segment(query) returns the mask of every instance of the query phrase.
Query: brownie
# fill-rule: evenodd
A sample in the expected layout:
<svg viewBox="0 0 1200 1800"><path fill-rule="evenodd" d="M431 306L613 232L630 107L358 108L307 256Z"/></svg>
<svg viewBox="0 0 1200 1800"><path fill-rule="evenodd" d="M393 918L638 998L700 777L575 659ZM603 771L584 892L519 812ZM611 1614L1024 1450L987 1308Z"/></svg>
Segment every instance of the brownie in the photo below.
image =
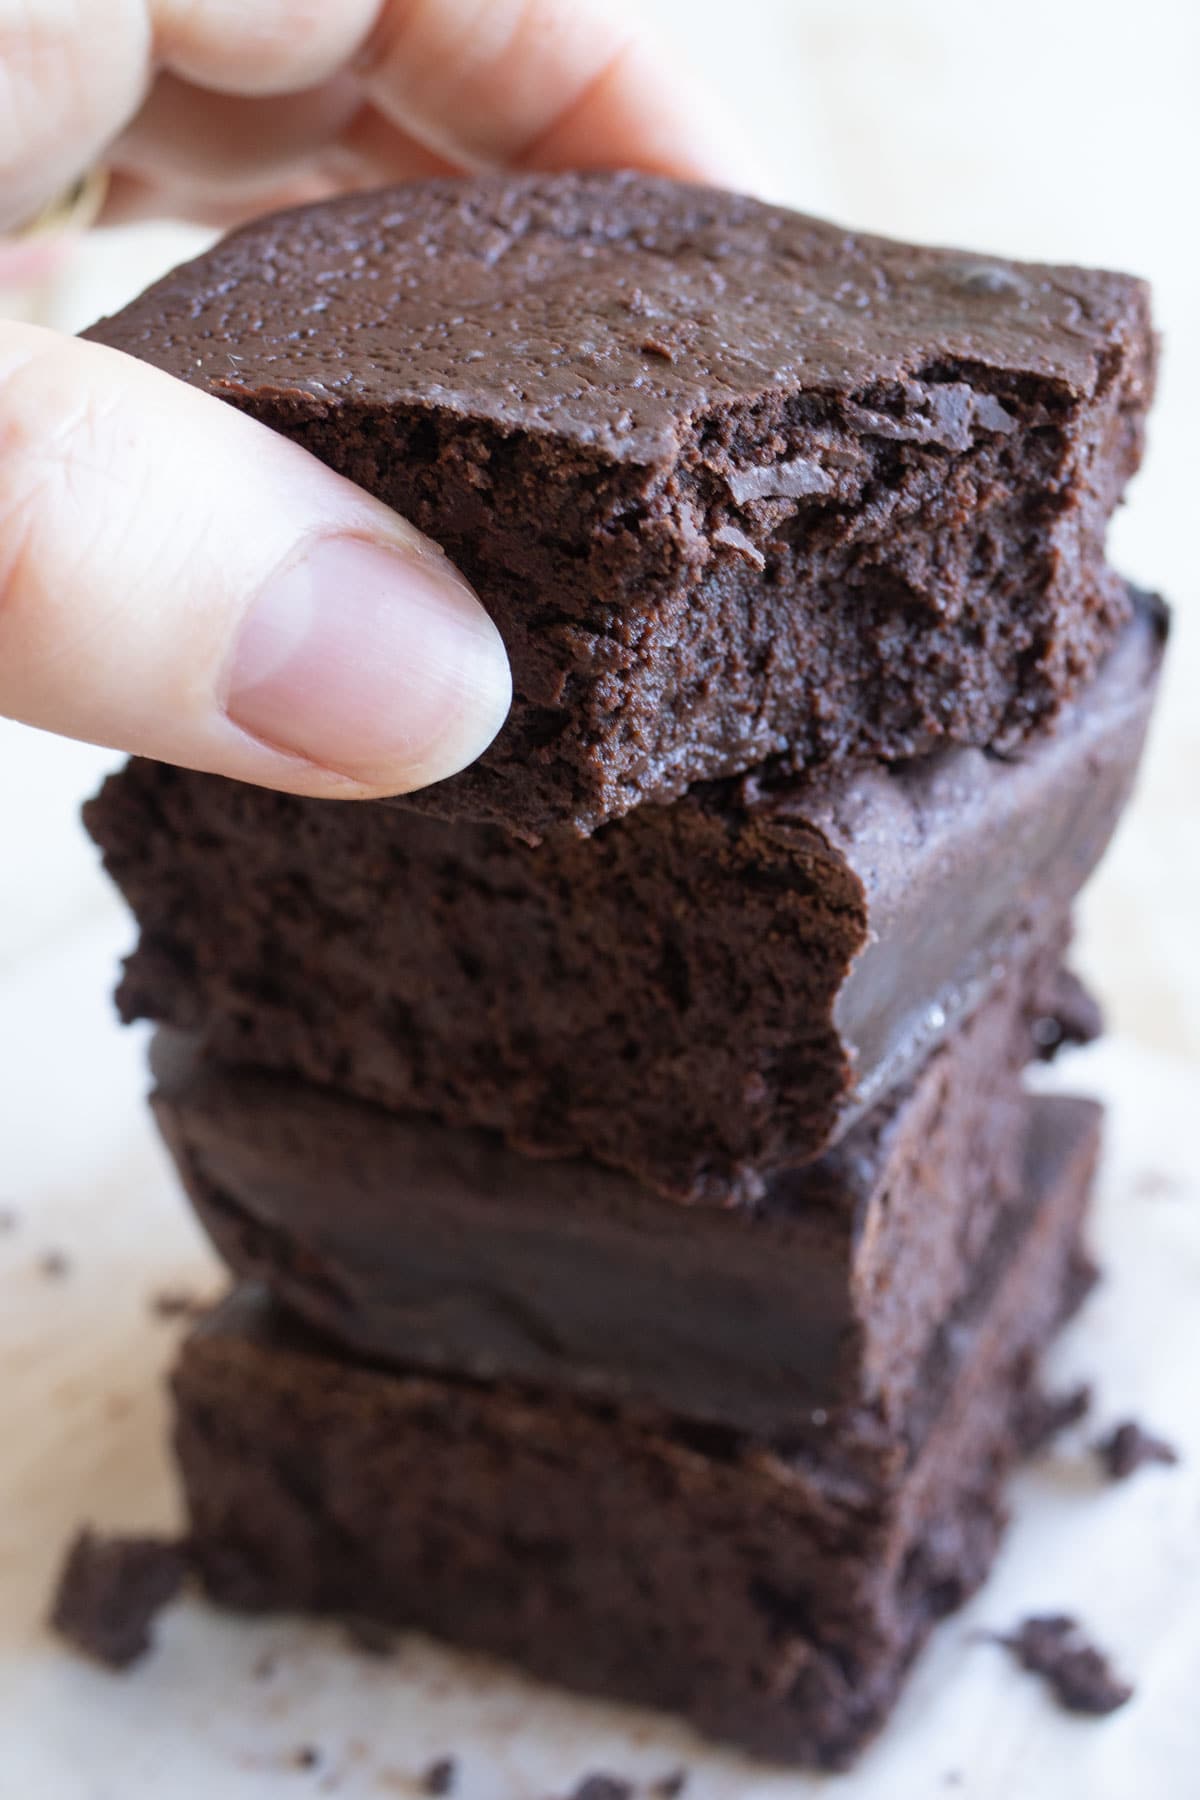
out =
<svg viewBox="0 0 1200 1800"><path fill-rule="evenodd" d="M1020 1423L1037 1380L1038 1355L1079 1295L1079 1229L1094 1161L1098 1109L1083 1101L1039 1100L1028 1152L1028 1210L979 1314L949 1347L942 1401L923 1442L862 1484L817 1457L778 1454L752 1439L545 1392L389 1371L342 1359L272 1309L259 1290L244 1289L187 1342L175 1375L176 1446L186 1491L193 1556L213 1598L241 1609L345 1613L427 1630L465 1646L504 1655L565 1686L681 1712L705 1732L784 1760L839 1764L881 1724L915 1651L936 1619L960 1603L985 1575L1003 1522L1005 1477L1023 1450Z"/></svg>
<svg viewBox="0 0 1200 1800"><path fill-rule="evenodd" d="M623 1175L582 1162L530 1161L492 1137L396 1114L280 1077L209 1063L187 1041L161 1032L153 1053L156 1115L196 1211L236 1276L257 1280L342 1348L374 1361L578 1390L790 1441L840 1406L870 1409L896 1434L919 1412L923 1371L945 1321L969 1291L989 1241L1023 1203L1022 1160L1029 1105L1020 1088L1035 1021L1052 1015L1057 947L1008 980L929 1060L909 1087L883 1102L835 1149L803 1168L774 1172L754 1208L681 1210Z"/></svg>
<svg viewBox="0 0 1200 1800"><path fill-rule="evenodd" d="M109 780L86 819L143 930L119 991L121 1011L198 1034L221 1061L278 1068L398 1110L494 1131L528 1154L598 1160L682 1200L725 1203L760 1195L764 1170L815 1157L904 1078L1062 916L1103 851L1132 784L1160 662L1164 614L1143 602L1093 684L1016 757L960 748L901 764L799 776L778 762L730 782L698 786L670 807L644 806L585 840L561 832L533 849L492 826L451 825L379 804L348 806L259 790L139 761Z"/></svg>
<svg viewBox="0 0 1200 1800"><path fill-rule="evenodd" d="M167 370L282 432L439 539L476 586L510 649L516 694L508 724L480 763L415 802L446 819L496 822L531 838L564 823L581 830L790 748L800 765L852 757L910 758L947 742L1012 745L1047 718L1095 669L1127 609L1126 590L1103 566L1105 524L1139 458L1155 363L1146 287L1125 275L1014 263L888 242L729 194L621 173L420 183L280 214L248 225L88 334Z"/></svg>

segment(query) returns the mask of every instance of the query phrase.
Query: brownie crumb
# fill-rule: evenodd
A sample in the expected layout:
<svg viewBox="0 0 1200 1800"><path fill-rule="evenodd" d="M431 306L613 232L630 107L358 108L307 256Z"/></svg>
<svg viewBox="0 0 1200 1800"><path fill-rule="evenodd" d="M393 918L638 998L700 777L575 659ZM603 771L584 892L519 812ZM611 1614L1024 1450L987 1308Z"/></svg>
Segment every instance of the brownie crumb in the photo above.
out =
<svg viewBox="0 0 1200 1800"><path fill-rule="evenodd" d="M0 1205L0 1235L6 1235L15 1232L19 1223L19 1214L14 1207L7 1205Z"/></svg>
<svg viewBox="0 0 1200 1800"><path fill-rule="evenodd" d="M678 1796L682 1795L688 1783L689 1775L687 1770L680 1768L665 1775L650 1785L649 1793L653 1800L678 1800Z"/></svg>
<svg viewBox="0 0 1200 1800"><path fill-rule="evenodd" d="M570 1796L570 1800L632 1800L634 1790L629 1782L603 1773L596 1773L584 1777Z"/></svg>
<svg viewBox="0 0 1200 1800"><path fill-rule="evenodd" d="M292 1766L300 1770L309 1771L314 1770L320 1766L322 1759L321 1751L314 1746L306 1745L296 1750L291 1758Z"/></svg>
<svg viewBox="0 0 1200 1800"><path fill-rule="evenodd" d="M390 1658L396 1653L396 1635L382 1624L367 1618L349 1618L343 1622L344 1636L351 1647L362 1654L381 1660Z"/></svg>
<svg viewBox="0 0 1200 1800"><path fill-rule="evenodd" d="M1147 1431L1134 1420L1123 1423L1094 1445L1094 1450L1112 1481L1123 1481L1143 1467L1152 1464L1174 1466L1180 1462L1179 1452L1171 1443Z"/></svg>
<svg viewBox="0 0 1200 1800"><path fill-rule="evenodd" d="M1033 1455L1045 1448L1070 1427L1082 1421L1091 1408L1093 1397L1091 1385L1084 1383L1060 1395L1049 1395L1036 1390L1031 1392L1022 1410L1018 1427L1022 1443L1027 1453Z"/></svg>
<svg viewBox="0 0 1200 1800"><path fill-rule="evenodd" d="M71 1264L66 1254L60 1250L54 1249L43 1254L39 1259L38 1265L39 1271L46 1279L57 1280L65 1278L70 1271Z"/></svg>
<svg viewBox="0 0 1200 1800"><path fill-rule="evenodd" d="M152 1646L152 1625L159 1612L179 1594L188 1568L184 1547L176 1541L147 1537L104 1537L86 1528L74 1540L61 1574L50 1621L54 1630L86 1655L112 1669L124 1669L140 1659Z"/></svg>
<svg viewBox="0 0 1200 1800"><path fill-rule="evenodd" d="M447 1756L439 1759L432 1764L425 1773L421 1781L422 1792L432 1796L445 1796L453 1793L457 1779L457 1765L454 1758Z"/></svg>
<svg viewBox="0 0 1200 1800"><path fill-rule="evenodd" d="M204 1301L197 1295L185 1289L163 1289L152 1295L149 1302L151 1315L157 1319L169 1322L198 1319L206 1309Z"/></svg>
<svg viewBox="0 0 1200 1800"><path fill-rule="evenodd" d="M1077 1621L1067 1614L1026 1618L1015 1635L997 1640L1012 1652L1023 1668L1044 1678L1058 1701L1068 1711L1094 1716L1107 1716L1126 1704L1135 1690L1115 1676L1105 1655L1087 1639Z"/></svg>
<svg viewBox="0 0 1200 1800"><path fill-rule="evenodd" d="M1052 1008L1034 1020L1032 1030L1036 1054L1041 1061L1052 1061L1064 1048L1085 1046L1097 1040L1103 1034L1104 1022L1100 1007L1074 973L1064 968L1058 975Z"/></svg>

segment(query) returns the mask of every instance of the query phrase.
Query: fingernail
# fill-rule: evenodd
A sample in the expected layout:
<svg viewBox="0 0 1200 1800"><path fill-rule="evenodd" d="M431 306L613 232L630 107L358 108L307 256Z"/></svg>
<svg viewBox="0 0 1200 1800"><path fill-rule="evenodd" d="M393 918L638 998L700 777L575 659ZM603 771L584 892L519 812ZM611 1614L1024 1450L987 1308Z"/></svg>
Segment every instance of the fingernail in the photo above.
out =
<svg viewBox="0 0 1200 1800"><path fill-rule="evenodd" d="M471 763L493 739L508 711L512 691L507 658L499 634L481 604L447 560L355 537L317 539L302 557L276 573L257 597L237 639L226 677L225 712L236 726L273 746L375 788L400 793L443 779Z"/></svg>

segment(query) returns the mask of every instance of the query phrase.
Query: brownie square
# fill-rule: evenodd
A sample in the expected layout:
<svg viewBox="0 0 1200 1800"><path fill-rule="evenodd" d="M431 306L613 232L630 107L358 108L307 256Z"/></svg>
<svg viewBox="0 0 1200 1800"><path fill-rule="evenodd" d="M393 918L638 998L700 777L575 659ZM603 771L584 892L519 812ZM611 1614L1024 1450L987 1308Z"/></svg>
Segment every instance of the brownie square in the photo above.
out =
<svg viewBox="0 0 1200 1800"><path fill-rule="evenodd" d="M752 1439L553 1394L386 1371L343 1359L279 1315L256 1289L242 1290L187 1342L174 1378L176 1447L185 1485L193 1556L213 1597L234 1607L352 1614L506 1656L570 1688L678 1711L707 1733L785 1761L842 1765L879 1726L932 1622L958 1605L986 1574L1004 1518L1004 1481L1027 1444L1041 1350L1082 1293L1079 1231L1096 1151L1097 1108L1083 1101L1039 1100L1028 1152L1028 1210L993 1281L949 1339L940 1402L923 1440L862 1481L818 1456L777 1454Z"/></svg>
<svg viewBox="0 0 1200 1800"><path fill-rule="evenodd" d="M836 1408L870 1412L896 1437L918 1428L941 1329L975 1284L989 1245L1024 1204L1023 1158L1029 1110L1020 1075L1046 1022L1056 1019L1058 943L1015 973L930 1058L914 1080L861 1121L838 1147L804 1168L775 1171L754 1208L681 1210L622 1174L582 1162L530 1161L491 1136L389 1112L282 1077L214 1064L170 1032L155 1041L153 1109L198 1214L235 1276L256 1281L341 1348L375 1362L529 1383L658 1409L795 1444L805 1434L821 1436Z"/></svg>
<svg viewBox="0 0 1200 1800"><path fill-rule="evenodd" d="M733 782L698 787L670 807L644 806L585 840L563 832L533 849L492 826L450 825L379 804L350 806L258 791L216 778L138 762L109 780L86 819L143 930L119 991L121 1010L199 1035L218 1060L280 1069L391 1108L497 1132L527 1154L594 1159L684 1201L754 1201L770 1170L818 1156L925 1057L1061 919L1103 851L1132 784L1161 658L1163 613L1142 601L1099 675L1049 730L1009 757L960 748L910 763L802 776L777 763Z"/></svg>
<svg viewBox="0 0 1200 1800"><path fill-rule="evenodd" d="M359 195L258 220L171 275L88 335L156 364L286 434L440 540L478 589L508 643L516 691L510 722L479 764L411 802L446 818L493 822L532 838L565 823L580 831L789 749L800 766L852 757L910 758L949 742L1012 747L1093 673L1128 609L1125 589L1102 565L1106 522L1139 458L1155 360L1145 286L1121 274L1013 263L887 242L740 197L625 173L432 182Z"/></svg>

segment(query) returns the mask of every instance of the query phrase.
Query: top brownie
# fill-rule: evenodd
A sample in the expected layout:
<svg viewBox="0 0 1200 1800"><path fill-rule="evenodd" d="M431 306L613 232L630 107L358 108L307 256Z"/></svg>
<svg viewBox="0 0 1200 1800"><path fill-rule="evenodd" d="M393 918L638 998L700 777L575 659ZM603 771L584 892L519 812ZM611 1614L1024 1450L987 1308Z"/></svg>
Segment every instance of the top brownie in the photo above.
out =
<svg viewBox="0 0 1200 1800"><path fill-rule="evenodd" d="M633 175L595 174L420 183L278 214L237 232L89 333L220 396L294 439L439 539L480 591L510 650L516 694L508 724L477 766L405 802L446 818L494 822L533 840L558 824L586 832L646 800L669 801L695 780L734 774L785 749L800 765L847 757L909 758L947 741L1006 748L1047 718L1094 670L1125 616L1126 594L1103 564L1104 526L1138 460L1155 359L1145 286L1120 274L1010 263L863 236L746 198Z"/></svg>

